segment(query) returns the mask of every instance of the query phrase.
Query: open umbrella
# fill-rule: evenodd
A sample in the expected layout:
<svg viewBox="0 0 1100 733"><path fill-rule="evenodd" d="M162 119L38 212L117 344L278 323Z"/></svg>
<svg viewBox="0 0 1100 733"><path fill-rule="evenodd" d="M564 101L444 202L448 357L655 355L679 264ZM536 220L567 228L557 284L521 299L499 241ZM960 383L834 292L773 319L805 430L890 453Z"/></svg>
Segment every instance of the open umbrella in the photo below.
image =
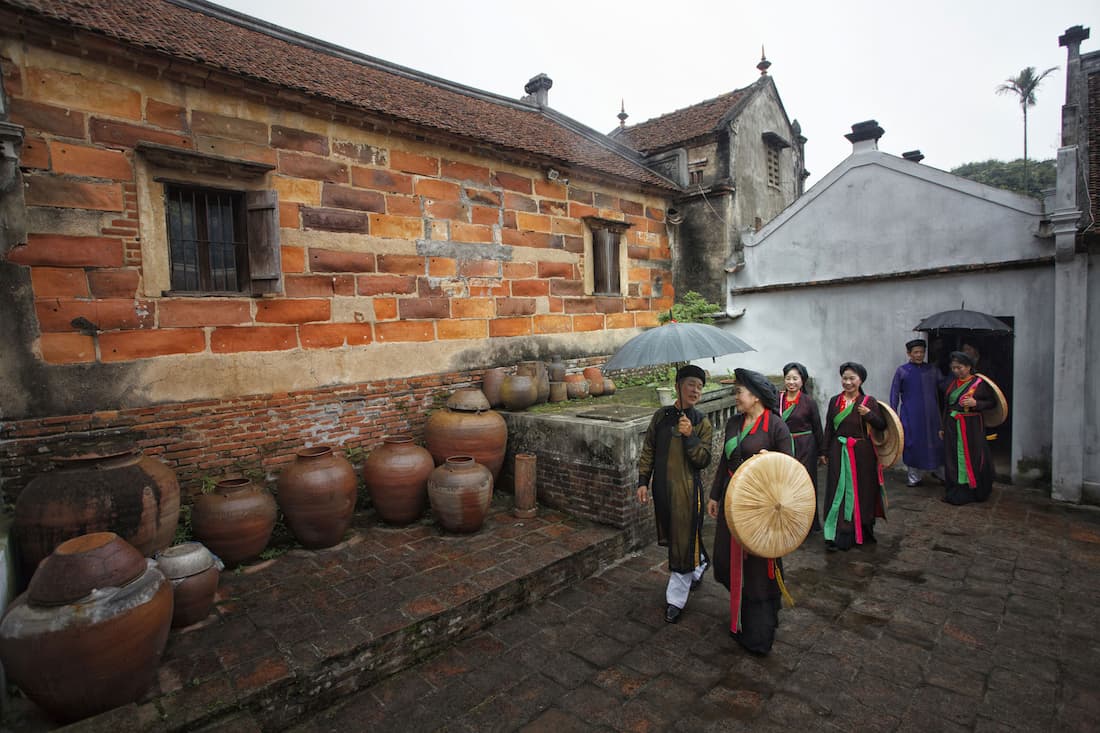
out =
<svg viewBox="0 0 1100 733"><path fill-rule="evenodd" d="M646 331L625 343L603 367L603 371L609 371L689 361L706 357L713 357L756 350L746 342L718 327L706 324L672 322Z"/></svg>
<svg viewBox="0 0 1100 733"><path fill-rule="evenodd" d="M961 330L990 333L1007 334L1012 332L1012 328L1002 321L988 314L976 311L962 309L940 312L925 318L912 330L919 331Z"/></svg>

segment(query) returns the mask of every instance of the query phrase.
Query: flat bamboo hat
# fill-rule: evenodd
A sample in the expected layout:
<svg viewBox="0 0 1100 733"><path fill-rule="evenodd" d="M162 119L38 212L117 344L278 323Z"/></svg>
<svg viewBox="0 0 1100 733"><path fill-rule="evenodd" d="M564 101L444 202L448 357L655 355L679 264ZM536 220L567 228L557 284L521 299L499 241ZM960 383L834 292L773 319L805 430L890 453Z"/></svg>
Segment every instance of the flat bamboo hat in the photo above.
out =
<svg viewBox="0 0 1100 733"><path fill-rule="evenodd" d="M880 431L869 426L869 436L877 454L880 465L884 468L890 467L901 457L904 447L904 429L898 415L887 405L881 401L877 401L886 424L886 428Z"/></svg>
<svg viewBox="0 0 1100 733"><path fill-rule="evenodd" d="M997 404L992 408L982 412L985 427L997 427L1004 423L1008 416L1008 408L1007 401L1003 392L996 383L987 376L980 373L976 375L981 378L991 389L995 396Z"/></svg>
<svg viewBox="0 0 1100 733"><path fill-rule="evenodd" d="M816 510L816 499L812 481L804 466L793 457L778 452L765 452L750 457L736 471L728 483L724 509L726 521L733 536L751 553L759 557L779 558L795 550L807 536Z"/></svg>

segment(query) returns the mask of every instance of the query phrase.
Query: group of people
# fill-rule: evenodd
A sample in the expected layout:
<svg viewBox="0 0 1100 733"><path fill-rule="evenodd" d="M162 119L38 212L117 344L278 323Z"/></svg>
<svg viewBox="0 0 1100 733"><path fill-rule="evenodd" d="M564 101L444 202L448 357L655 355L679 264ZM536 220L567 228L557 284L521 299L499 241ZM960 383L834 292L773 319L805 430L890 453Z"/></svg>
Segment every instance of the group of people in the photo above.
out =
<svg viewBox="0 0 1100 733"><path fill-rule="evenodd" d="M770 652L778 623L782 582L782 559L757 557L741 546L725 521L717 521L712 553L708 553L703 541L704 514L718 518L731 476L747 458L768 450L793 456L806 468L821 503L810 532L822 532L827 551L843 551L875 541L875 518L885 516L886 502L882 470L869 430L884 431L887 419L878 401L862 390L868 371L858 362L845 362L839 369L842 392L829 399L823 427L817 404L806 388L809 376L803 364L792 362L783 367L784 390L778 390L764 374L736 368L734 398L737 411L727 422L712 486L703 487L702 472L711 462L712 424L697 407L708 375L694 364L681 367L676 376L676 402L655 412L647 429L638 468L637 500L643 504L653 501L659 545L668 547L669 578L666 590L665 621L679 622L691 591L698 587L713 564L714 576L731 594L730 634L748 651L762 656ZM984 500L990 493L993 475L981 415L995 400L989 385L972 373L974 360L962 351L950 354L951 381L930 378L924 363L924 341L907 343L909 362L897 370L890 401L900 408L906 437L903 456L911 484L921 480L923 472L944 469L945 501L957 504ZM818 491L818 464L828 466L823 496ZM944 407L941 413L937 393L942 389Z"/></svg>

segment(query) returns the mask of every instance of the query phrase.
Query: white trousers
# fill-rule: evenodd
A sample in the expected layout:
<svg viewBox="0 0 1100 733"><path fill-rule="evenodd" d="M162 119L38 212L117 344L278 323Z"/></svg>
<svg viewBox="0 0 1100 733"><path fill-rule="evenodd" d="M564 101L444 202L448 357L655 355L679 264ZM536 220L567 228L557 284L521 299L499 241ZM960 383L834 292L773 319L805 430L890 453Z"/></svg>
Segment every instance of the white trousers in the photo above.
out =
<svg viewBox="0 0 1100 733"><path fill-rule="evenodd" d="M693 572L683 573L671 572L666 590L666 602L680 609L684 608L688 599L692 581L701 579L708 565L704 562L695 568Z"/></svg>

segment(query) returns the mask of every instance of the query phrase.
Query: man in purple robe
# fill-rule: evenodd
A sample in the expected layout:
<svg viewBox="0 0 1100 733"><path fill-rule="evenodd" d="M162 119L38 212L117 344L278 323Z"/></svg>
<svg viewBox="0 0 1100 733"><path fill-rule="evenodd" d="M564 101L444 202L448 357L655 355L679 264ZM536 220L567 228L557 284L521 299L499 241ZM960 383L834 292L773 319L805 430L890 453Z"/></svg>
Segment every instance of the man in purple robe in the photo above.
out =
<svg viewBox="0 0 1100 733"><path fill-rule="evenodd" d="M891 386L890 405L899 414L904 430L903 460L907 468L907 482L910 487L921 483L924 472L929 471L942 481L943 445L938 433L941 429L938 399L941 375L934 366L925 362L926 342L920 338L905 343L909 361L896 370Z"/></svg>

